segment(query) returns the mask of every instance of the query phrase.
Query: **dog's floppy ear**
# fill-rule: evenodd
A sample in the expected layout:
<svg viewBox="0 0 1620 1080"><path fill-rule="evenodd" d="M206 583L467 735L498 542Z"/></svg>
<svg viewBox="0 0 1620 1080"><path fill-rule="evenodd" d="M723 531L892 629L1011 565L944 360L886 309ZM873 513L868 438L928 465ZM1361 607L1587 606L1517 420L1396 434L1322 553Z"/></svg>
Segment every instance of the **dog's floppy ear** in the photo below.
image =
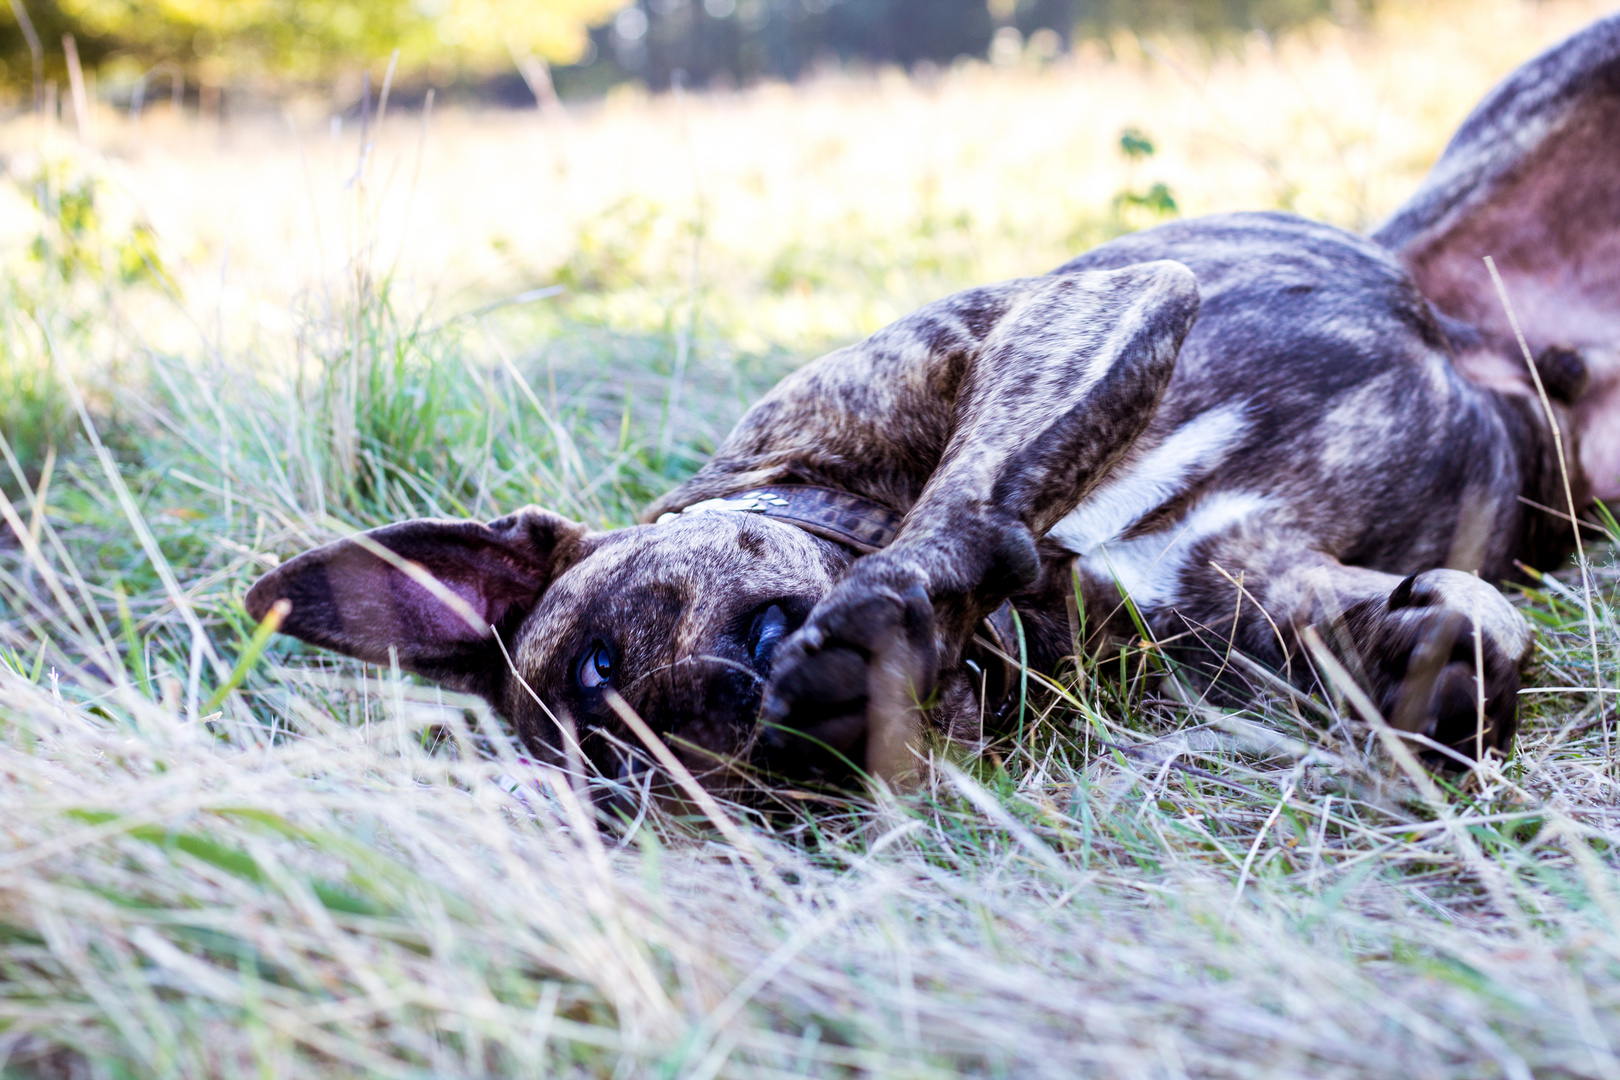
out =
<svg viewBox="0 0 1620 1080"><path fill-rule="evenodd" d="M554 578L582 555L585 527L532 506L490 523L423 519L396 524L341 540L297 556L260 579L247 593L246 609L255 620L262 620L280 599L291 604L279 629L303 640L375 663L389 663L391 649L401 667L463 690L494 698L502 684L505 667L494 634L506 641Z"/></svg>
<svg viewBox="0 0 1620 1080"><path fill-rule="evenodd" d="M1483 258L1494 257L1530 347L1538 354L1550 346L1614 346L1620 342L1620 14L1598 21L1519 68L1494 89L1467 118L1413 198L1372 235L1406 264L1424 295L1444 314L1463 320L1484 333L1490 346L1517 358L1518 349Z"/></svg>

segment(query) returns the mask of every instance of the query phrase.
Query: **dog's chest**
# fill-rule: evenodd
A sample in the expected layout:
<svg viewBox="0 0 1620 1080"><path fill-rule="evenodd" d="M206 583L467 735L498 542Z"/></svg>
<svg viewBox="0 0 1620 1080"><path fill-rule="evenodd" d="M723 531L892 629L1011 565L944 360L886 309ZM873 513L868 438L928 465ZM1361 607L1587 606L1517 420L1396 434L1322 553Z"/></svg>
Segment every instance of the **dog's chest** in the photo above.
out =
<svg viewBox="0 0 1620 1080"><path fill-rule="evenodd" d="M1269 507L1271 498L1257 491L1210 489L1208 480L1248 434L1252 424L1245 403L1234 402L1197 415L1169 433L1150 449L1132 455L1048 533L1048 537L1077 555L1077 570L1093 579L1115 582L1142 610L1174 605L1182 574L1203 542L1232 530Z"/></svg>

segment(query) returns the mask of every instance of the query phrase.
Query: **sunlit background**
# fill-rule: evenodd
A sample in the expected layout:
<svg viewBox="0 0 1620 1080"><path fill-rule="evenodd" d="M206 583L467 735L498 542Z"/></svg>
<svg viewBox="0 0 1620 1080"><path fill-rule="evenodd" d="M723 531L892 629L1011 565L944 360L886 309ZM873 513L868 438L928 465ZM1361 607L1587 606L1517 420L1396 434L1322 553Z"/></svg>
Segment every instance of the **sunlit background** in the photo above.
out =
<svg viewBox="0 0 1620 1080"><path fill-rule="evenodd" d="M560 287L519 348L559 318L641 335L684 333L694 365L780 351L801 357L872 330L920 302L966 284L1041 271L1110 236L1183 214L1280 207L1356 228L1369 227L1409 192L1469 104L1517 61L1604 9L1584 0L1365 0L988 0L377 0L373 2L9 0L0 9L1 152L0 232L12 261L46 250L53 200L94 204L70 245L76 252L111 244L133 277L156 271L237 344L287 332L297 298L354 270L357 258L403 302L442 319L541 288ZM166 343L174 326L152 311L145 332Z"/></svg>

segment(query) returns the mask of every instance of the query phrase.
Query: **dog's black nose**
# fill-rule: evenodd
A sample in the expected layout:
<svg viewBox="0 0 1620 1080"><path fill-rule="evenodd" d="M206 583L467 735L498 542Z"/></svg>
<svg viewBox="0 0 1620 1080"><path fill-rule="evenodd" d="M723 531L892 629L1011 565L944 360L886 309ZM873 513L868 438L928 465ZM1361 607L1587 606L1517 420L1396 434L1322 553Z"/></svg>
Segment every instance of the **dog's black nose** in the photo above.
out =
<svg viewBox="0 0 1620 1080"><path fill-rule="evenodd" d="M769 674L772 657L777 647L803 620L802 614L797 620L793 619L781 603L772 603L756 613L750 625L747 643L748 652L756 669L763 675Z"/></svg>
<svg viewBox="0 0 1620 1080"><path fill-rule="evenodd" d="M1566 404L1572 404L1584 395L1589 383L1589 369L1583 356L1576 349L1555 344L1544 349L1535 358L1536 370L1549 397Z"/></svg>

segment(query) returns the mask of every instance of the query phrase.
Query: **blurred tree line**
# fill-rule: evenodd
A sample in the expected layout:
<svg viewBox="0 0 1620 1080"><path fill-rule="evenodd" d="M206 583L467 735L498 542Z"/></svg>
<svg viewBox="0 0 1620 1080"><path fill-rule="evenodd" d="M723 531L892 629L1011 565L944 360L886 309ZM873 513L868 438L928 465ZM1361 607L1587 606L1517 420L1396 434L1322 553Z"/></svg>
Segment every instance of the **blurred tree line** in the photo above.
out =
<svg viewBox="0 0 1620 1080"><path fill-rule="evenodd" d="M1106 42L1120 31L1168 31L1191 35L1214 44L1259 28L1270 33L1327 15L1362 18L1374 0L635 0L611 23L591 31L597 60L583 69L601 83L632 75L657 88L682 77L699 86L717 81L741 83L765 77L791 80L820 63L852 63L944 66L965 55L1008 63L1029 55L1046 60L1086 37Z"/></svg>
<svg viewBox="0 0 1620 1080"><path fill-rule="evenodd" d="M102 77L103 90L123 86L125 97L164 77L191 88L247 87L263 91L317 83L385 60L397 49L404 84L483 87L496 97L551 93L548 61L564 94L589 94L630 79L659 89L681 79L696 85L796 78L818 64L946 65L965 55L1005 62L1030 56L1047 60L1085 37L1106 41L1118 31L1180 31L1212 41L1254 29L1277 30L1328 14L1357 16L1374 0L0 0L0 84L21 90L68 81L69 52Z"/></svg>

